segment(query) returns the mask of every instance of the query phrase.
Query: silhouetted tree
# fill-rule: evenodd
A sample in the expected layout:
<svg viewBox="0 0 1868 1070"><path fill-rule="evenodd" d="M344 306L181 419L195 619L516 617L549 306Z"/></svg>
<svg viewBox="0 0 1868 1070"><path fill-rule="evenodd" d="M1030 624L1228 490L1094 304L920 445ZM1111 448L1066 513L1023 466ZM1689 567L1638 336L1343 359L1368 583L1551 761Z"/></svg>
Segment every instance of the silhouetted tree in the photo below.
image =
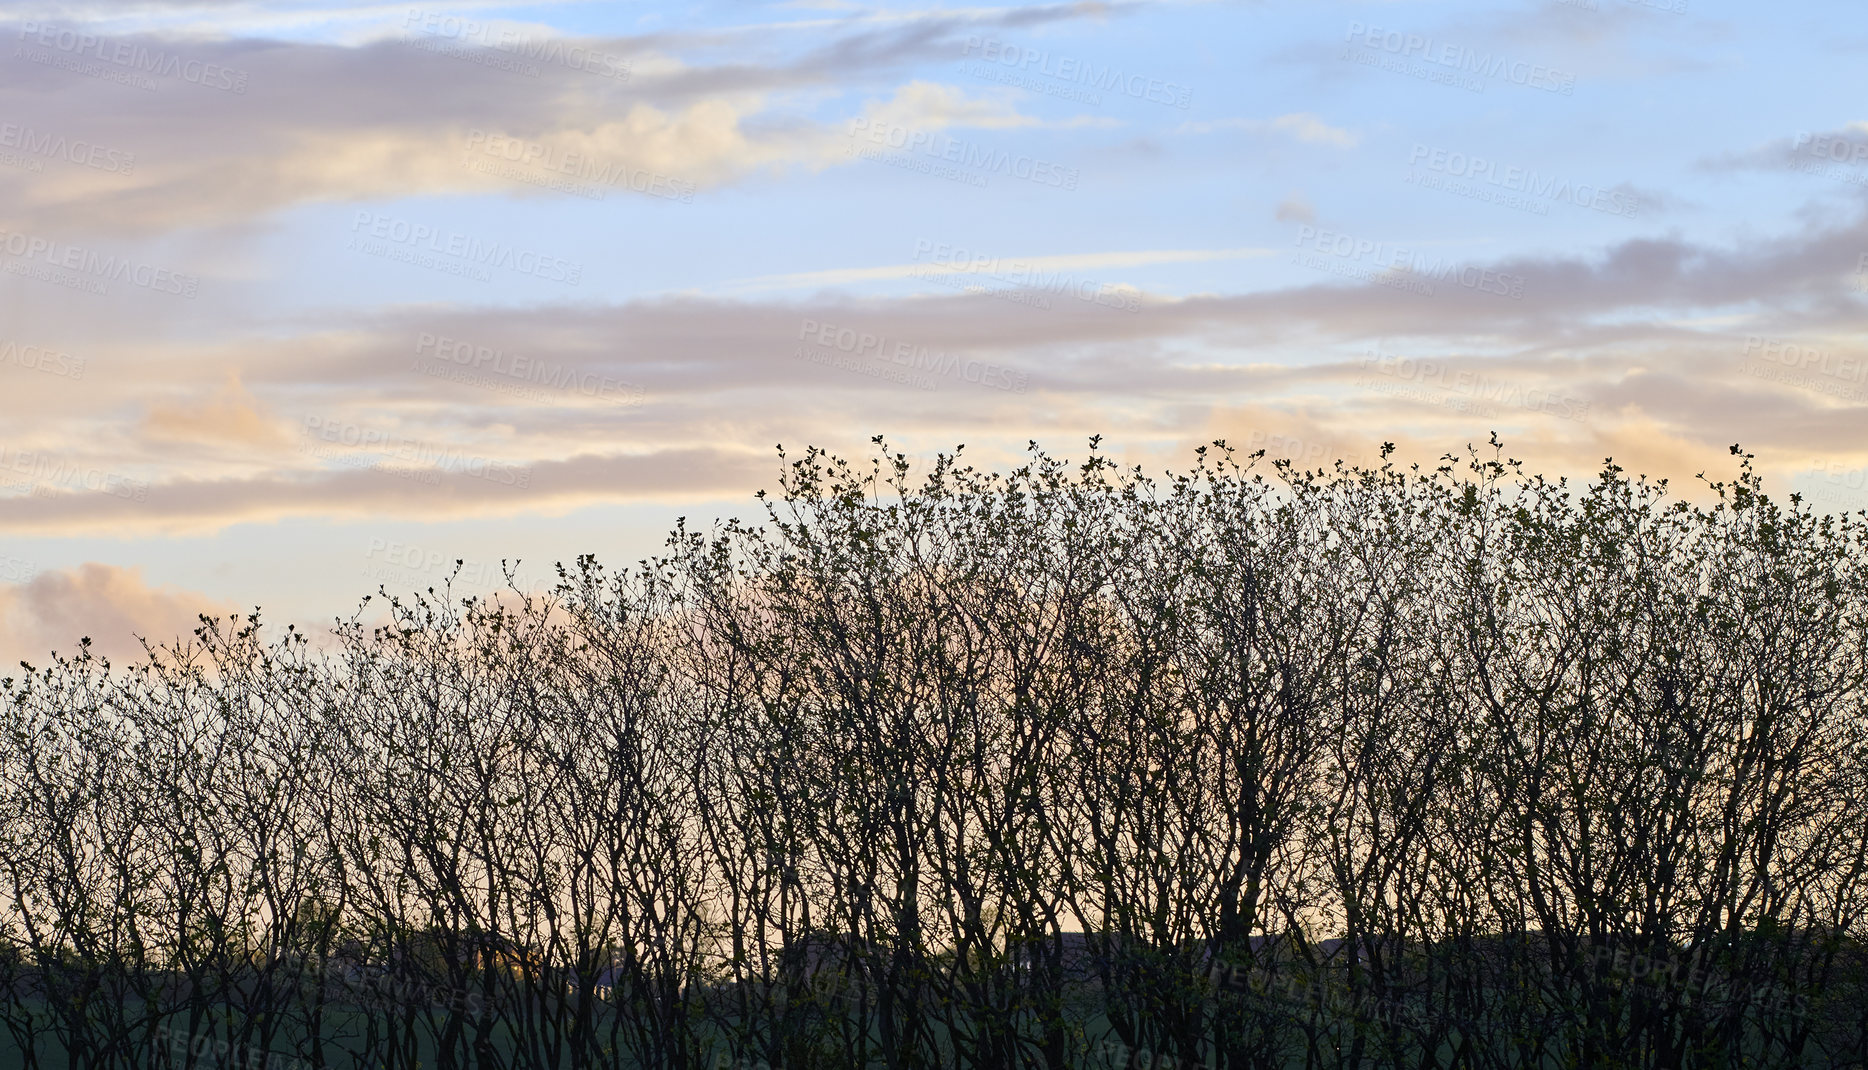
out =
<svg viewBox="0 0 1868 1070"><path fill-rule="evenodd" d="M1746 454L1694 504L1611 463L1585 487L1525 474L1494 442L1434 466L1298 468L1214 443L1185 472L1154 479L1091 450L1074 466L1041 453L1000 475L943 454L919 468L880 441L868 465L811 451L790 458L759 519L676 529L664 554L612 573L588 556L560 569L556 591L457 599L449 586L368 598L325 650L293 630L268 639L257 616L203 620L192 636L117 668L81 649L0 684L0 1014L16 1063L49 1068L848 1068L1681 1067L1859 1065L1868 1037L1868 592L1863 522L1769 499Z"/></svg>

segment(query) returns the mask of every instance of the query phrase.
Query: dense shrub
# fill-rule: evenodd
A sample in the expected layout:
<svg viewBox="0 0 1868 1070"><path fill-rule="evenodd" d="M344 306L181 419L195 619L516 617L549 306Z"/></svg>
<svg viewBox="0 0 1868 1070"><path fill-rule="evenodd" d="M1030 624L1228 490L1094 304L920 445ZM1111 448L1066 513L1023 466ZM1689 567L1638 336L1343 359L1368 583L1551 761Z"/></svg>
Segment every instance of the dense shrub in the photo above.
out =
<svg viewBox="0 0 1868 1070"><path fill-rule="evenodd" d="M1188 472L1158 480L1117 468L1092 445L1080 466L1042 455L1003 476L942 456L921 472L885 449L865 468L812 451L788 464L762 521L675 531L665 555L618 574L580 558L551 595L456 599L448 589L368 600L330 651L248 619L204 620L192 639L120 668L81 652L5 681L0 762L0 1011L24 1066L663 1067L1471 1066L1842 1066L1868 1048L1863 946L1868 849L1863 523L1767 499L1748 462L1695 506L1610 464L1585 488L1531 476L1489 449L1425 468L1298 470L1215 445Z"/></svg>

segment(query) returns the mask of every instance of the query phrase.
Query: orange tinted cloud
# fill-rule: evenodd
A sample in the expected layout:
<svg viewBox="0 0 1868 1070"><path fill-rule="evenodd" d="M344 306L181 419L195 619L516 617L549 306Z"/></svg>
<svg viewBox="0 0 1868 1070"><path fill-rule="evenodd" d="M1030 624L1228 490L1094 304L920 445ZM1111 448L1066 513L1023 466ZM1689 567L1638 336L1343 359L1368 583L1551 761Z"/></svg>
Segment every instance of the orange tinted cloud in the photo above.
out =
<svg viewBox="0 0 1868 1070"><path fill-rule="evenodd" d="M201 594L172 587L150 587L138 571L89 561L74 569L43 572L24 583L0 588L0 653L11 667L23 660L42 665L49 650L74 654L82 637L90 637L93 651L115 660L138 658L143 650L138 635L155 644L166 644L191 632L200 613L226 613L232 606Z"/></svg>

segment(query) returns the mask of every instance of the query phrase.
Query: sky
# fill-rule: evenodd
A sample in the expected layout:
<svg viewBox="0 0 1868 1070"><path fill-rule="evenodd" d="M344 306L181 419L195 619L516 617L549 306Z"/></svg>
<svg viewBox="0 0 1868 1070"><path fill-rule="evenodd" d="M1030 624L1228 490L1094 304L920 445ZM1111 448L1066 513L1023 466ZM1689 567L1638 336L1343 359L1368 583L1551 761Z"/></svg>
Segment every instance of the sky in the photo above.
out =
<svg viewBox="0 0 1868 1070"><path fill-rule="evenodd" d="M468 595L503 585L502 559L533 589L581 553L622 567L660 550L673 523L761 515L753 493L778 486L781 447L868 456L873 435L919 458L963 444L974 464L1015 466L1031 443L1074 459L1100 434L1106 455L1160 474L1214 439L1311 464L1372 461L1385 441L1419 462L1497 436L1533 470L1585 479L1607 459L1692 491L1697 473L1729 479L1741 443L1775 492L1799 492L1823 510L1868 509L1868 25L1853 6L1638 0L1515 3L1146 2L979 5L908 2L456 3L9 0L0 24L0 659L38 663L84 636L116 660L187 631L199 614L251 611L319 634L379 587L409 592L448 576Z"/></svg>

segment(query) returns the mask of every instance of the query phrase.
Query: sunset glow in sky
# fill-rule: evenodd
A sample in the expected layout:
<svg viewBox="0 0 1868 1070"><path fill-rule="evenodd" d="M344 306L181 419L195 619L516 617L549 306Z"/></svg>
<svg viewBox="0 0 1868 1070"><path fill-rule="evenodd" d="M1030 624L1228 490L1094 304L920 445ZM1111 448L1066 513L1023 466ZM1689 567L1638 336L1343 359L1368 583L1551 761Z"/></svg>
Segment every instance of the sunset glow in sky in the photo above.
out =
<svg viewBox="0 0 1868 1070"><path fill-rule="evenodd" d="M975 464L1012 465L1030 440L1072 458L1098 433L1111 455L1159 473L1215 438L1307 462L1372 460L1384 439L1421 461L1498 433L1514 455L1551 474L1589 475L1604 459L1682 483L1730 476L1734 441L1755 453L1771 487L1833 509L1868 508L1868 22L1854 5L1668 0L1513 3L1142 2L971 6L850 2L447 4L16 0L0 9L0 645L8 666L89 635L114 658L187 629L197 612L263 608L267 619L319 630L374 590L427 587L463 559L462 591L490 590L503 557L533 586L581 552L621 566L657 551L675 520L757 515L753 491L777 486L779 444L866 455L873 434L917 455L964 444Z"/></svg>

